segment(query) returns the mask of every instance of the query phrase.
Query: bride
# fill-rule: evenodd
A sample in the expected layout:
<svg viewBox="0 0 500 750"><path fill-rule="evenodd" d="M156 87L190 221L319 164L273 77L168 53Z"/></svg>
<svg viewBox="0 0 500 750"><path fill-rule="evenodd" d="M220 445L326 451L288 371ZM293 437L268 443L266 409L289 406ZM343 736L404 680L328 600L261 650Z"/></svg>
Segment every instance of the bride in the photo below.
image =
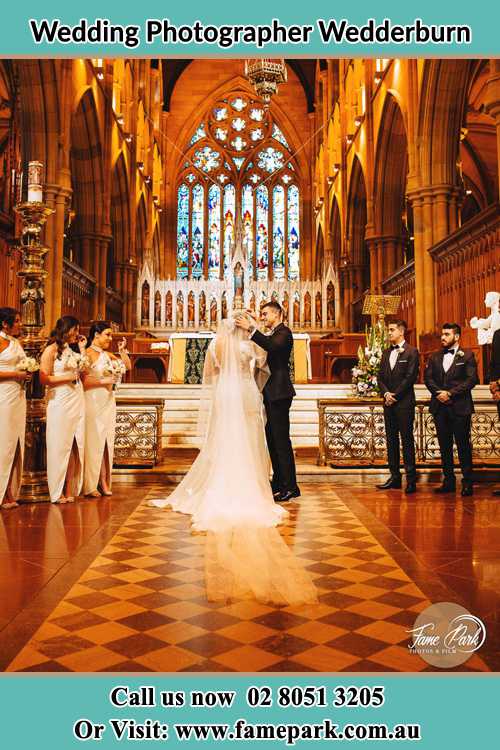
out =
<svg viewBox="0 0 500 750"><path fill-rule="evenodd" d="M275 526L287 521L288 511L275 503L269 478L270 463L266 443L261 391L269 376L265 353L231 320L223 320L206 352L198 422L198 429L202 436L202 448L187 475L168 498L151 500L150 505L157 507L171 506L173 510L191 515L193 531L207 532L206 551L206 574L209 599L222 600L252 596L260 600L284 604L296 604L316 601L316 590L308 575L283 540Z"/></svg>

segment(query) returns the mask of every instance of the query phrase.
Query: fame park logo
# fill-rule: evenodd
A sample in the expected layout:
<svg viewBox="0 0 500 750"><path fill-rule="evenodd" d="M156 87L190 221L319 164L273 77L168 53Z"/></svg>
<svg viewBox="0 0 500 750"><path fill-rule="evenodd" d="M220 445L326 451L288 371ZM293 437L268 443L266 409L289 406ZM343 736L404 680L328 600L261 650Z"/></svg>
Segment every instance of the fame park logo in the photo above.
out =
<svg viewBox="0 0 500 750"><path fill-rule="evenodd" d="M468 612L465 608L455 603L445 602L439 602L428 607L419 614L415 622L414 627L407 631L411 637L411 641L408 646L410 652L417 654L430 665L444 669L449 669L465 663L473 653L479 651L486 639L486 629L484 623L477 617Z"/></svg>

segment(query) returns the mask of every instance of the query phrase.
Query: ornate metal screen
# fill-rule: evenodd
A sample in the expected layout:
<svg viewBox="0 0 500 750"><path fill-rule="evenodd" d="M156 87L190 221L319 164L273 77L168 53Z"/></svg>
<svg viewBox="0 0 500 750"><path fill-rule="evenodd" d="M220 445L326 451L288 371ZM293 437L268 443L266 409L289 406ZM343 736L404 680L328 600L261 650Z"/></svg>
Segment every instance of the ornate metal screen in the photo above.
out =
<svg viewBox="0 0 500 750"><path fill-rule="evenodd" d="M164 404L162 400L153 401L133 399L118 399L117 408L116 434L115 445L114 466L152 466L158 463L161 456L161 430Z"/></svg>
<svg viewBox="0 0 500 750"><path fill-rule="evenodd" d="M377 399L371 400L345 399L318 399L319 421L319 448L318 465L385 465L387 460L382 400ZM494 465L500 463L500 424L495 403L487 399L479 399L474 402L476 410L472 418L472 437L473 455L475 462L485 465ZM428 410L428 401L417 401L414 432L417 464L434 464L440 462L440 453L433 419Z"/></svg>

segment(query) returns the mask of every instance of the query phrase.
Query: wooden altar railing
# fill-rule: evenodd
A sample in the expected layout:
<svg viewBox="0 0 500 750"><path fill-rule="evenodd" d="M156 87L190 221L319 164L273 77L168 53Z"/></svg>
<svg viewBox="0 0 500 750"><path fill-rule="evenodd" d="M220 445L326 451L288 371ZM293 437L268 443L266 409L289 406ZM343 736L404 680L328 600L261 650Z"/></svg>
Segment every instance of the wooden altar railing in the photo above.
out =
<svg viewBox="0 0 500 750"><path fill-rule="evenodd" d="M347 466L387 466L387 458L382 399L346 399L319 399L317 403L319 414L319 444L318 465ZM491 399L473 399L476 410L472 418L472 442L474 462L476 466L500 466L500 425L496 405ZM421 465L435 465L440 463L440 453L433 419L428 410L429 400L417 400L414 434L417 462Z"/></svg>

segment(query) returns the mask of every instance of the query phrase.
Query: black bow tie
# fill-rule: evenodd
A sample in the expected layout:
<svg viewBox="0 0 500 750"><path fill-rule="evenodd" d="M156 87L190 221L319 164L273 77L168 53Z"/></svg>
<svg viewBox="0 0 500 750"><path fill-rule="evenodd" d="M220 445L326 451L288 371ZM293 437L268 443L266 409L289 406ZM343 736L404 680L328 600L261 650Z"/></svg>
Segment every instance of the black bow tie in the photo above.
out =
<svg viewBox="0 0 500 750"><path fill-rule="evenodd" d="M391 350L400 350L400 345L391 345Z"/></svg>
<svg viewBox="0 0 500 750"><path fill-rule="evenodd" d="M454 354L455 352L455 348L453 347L445 347L443 350L444 354Z"/></svg>

